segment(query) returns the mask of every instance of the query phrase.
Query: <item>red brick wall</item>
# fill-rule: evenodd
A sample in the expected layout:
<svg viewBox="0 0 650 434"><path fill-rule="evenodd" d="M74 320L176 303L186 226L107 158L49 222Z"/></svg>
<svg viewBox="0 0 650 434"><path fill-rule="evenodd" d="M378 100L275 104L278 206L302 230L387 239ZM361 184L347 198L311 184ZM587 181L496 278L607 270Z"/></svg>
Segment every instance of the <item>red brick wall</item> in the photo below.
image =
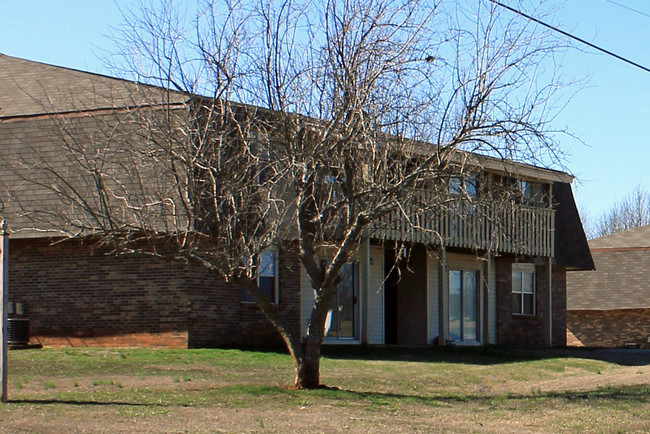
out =
<svg viewBox="0 0 650 434"><path fill-rule="evenodd" d="M567 312L566 308L567 304L566 278L567 274L565 267L553 266L552 283L552 287L553 303L552 307L553 321L553 346L566 346L567 339L566 332Z"/></svg>
<svg viewBox="0 0 650 434"><path fill-rule="evenodd" d="M43 240L12 240L10 247L10 278L9 301L24 303L33 341L39 341L47 345L190 347L267 344L280 342L279 338L269 322L255 306L240 303L240 291L200 267L167 262L147 257L116 257L93 254L90 248L79 243L63 243L53 247ZM296 258L281 254L280 289L281 307L294 329L299 328L299 273L291 272L297 268Z"/></svg>
<svg viewBox="0 0 650 434"><path fill-rule="evenodd" d="M512 315L512 264L515 260L511 257L501 257L496 260L497 284L497 343L524 346L548 346L549 315L548 292L548 269L546 265L537 265L535 270L536 278L536 309L534 315ZM553 346L566 346L566 272L564 268L555 266L553 270L552 281L552 290L553 302L552 306L553 322Z"/></svg>
<svg viewBox="0 0 650 434"><path fill-rule="evenodd" d="M599 347L613 348L622 347L629 343L635 344L642 348L650 349L650 309L627 309L598 311L594 310L573 310L567 312L567 331L572 337L572 345L576 346Z"/></svg>
<svg viewBox="0 0 650 434"><path fill-rule="evenodd" d="M212 288L208 290L200 284L193 285L192 295L196 308L191 311L189 347L238 346L282 345L283 343L279 335L257 306L252 303L240 303L240 290L222 281L215 281ZM294 254L284 251L280 255L280 279L279 307L285 319L295 333L300 333L300 269L298 259Z"/></svg>

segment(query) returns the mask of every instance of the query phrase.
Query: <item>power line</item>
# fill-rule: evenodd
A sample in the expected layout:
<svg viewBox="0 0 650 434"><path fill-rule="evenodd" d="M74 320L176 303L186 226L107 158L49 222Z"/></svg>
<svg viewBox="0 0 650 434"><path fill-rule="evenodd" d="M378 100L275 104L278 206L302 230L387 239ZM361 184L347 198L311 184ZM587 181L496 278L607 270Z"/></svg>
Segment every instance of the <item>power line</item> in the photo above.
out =
<svg viewBox="0 0 650 434"><path fill-rule="evenodd" d="M650 14L648 14L633 8L620 3L616 2L612 0L604 0L610 3L626 9L636 13L650 18Z"/></svg>
<svg viewBox="0 0 650 434"><path fill-rule="evenodd" d="M600 47L585 40L560 29L550 25L524 13L511 7L494 0L489 0L489 1L514 13L524 17L529 20L548 28L569 38L575 40L596 50L606 54L650 73L650 68L648 68L635 62L610 51Z"/></svg>

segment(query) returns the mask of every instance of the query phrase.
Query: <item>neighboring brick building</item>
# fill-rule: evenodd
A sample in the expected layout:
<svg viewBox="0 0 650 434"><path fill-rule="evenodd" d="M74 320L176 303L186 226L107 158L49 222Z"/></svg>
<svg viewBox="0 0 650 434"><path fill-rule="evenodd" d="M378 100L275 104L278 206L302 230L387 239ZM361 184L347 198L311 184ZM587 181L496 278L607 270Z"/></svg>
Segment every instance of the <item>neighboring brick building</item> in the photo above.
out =
<svg viewBox="0 0 650 434"><path fill-rule="evenodd" d="M567 329L569 345L593 347L613 347L636 346L642 348L650 348L650 225L633 229L590 240L589 244L596 267L595 271L570 272L567 276Z"/></svg>
<svg viewBox="0 0 650 434"><path fill-rule="evenodd" d="M129 116L129 107L144 107L154 113L159 104L184 110L194 96L111 78L0 55L0 146L5 160L0 160L0 198L5 206L1 213L11 224L10 281L9 300L16 313L31 320L32 339L47 345L81 345L185 347L258 345L280 343L280 337L244 291L220 280L200 266L166 262L152 257L108 256L92 246L92 238L62 242L56 227L33 217L26 209L37 209L41 216L69 211L49 186L50 180L31 181L8 162L27 160L33 153L43 157L46 164L68 169L58 147L62 138L54 120L64 123L75 142L108 132L113 144L135 146L142 140L120 117ZM572 177L566 173L489 157L471 155L477 168L472 200L484 193L491 202L495 196L476 189L482 183L512 188L514 200L499 208L485 199L481 205L453 208L417 217L429 232L403 229L398 215L387 216L387 223L363 240L358 257L344 267L335 307L329 311L325 343L424 345L452 340L459 345L507 344L540 346L565 344L566 270L593 268L571 190ZM310 281L290 247L267 256L271 292L289 326L304 333L314 304ZM468 205L453 189L459 185L449 182L454 204ZM396 241L406 241L406 247L396 252ZM157 95L158 103L146 104Z"/></svg>

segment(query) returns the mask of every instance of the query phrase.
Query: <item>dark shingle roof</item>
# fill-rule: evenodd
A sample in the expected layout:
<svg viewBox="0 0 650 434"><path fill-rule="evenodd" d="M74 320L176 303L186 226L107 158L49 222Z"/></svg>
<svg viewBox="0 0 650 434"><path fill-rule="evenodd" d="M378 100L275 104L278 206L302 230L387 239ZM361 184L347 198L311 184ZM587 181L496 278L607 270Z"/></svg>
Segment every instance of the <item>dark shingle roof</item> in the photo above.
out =
<svg viewBox="0 0 650 434"><path fill-rule="evenodd" d="M614 249L641 248L650 247L650 225L635 228L619 232L598 238L593 239L588 242L591 249Z"/></svg>
<svg viewBox="0 0 650 434"><path fill-rule="evenodd" d="M553 195L555 203L554 207L556 211L555 220L555 234L556 260L559 265L563 265L570 269L591 270L595 269L593 260L576 206L570 184L557 182L553 184Z"/></svg>
<svg viewBox="0 0 650 434"><path fill-rule="evenodd" d="M167 97L175 98L174 102L182 102L187 98L181 93L170 93L160 88L105 76L36 62L0 54L0 119L5 118L53 113L62 113L136 106L160 103Z"/></svg>
<svg viewBox="0 0 650 434"><path fill-rule="evenodd" d="M136 135L137 125L132 118L136 110L122 110L127 108L171 105L182 110L189 95L152 86L91 73L26 60L0 54L0 149L6 158L0 159L0 216L8 220L14 238L57 235L56 227L43 219L43 211L61 215L70 215L72 211L44 185L55 185L59 180L47 176L48 171L40 169L44 162L53 172L66 173L72 165L68 160L73 158L67 148L77 142L84 147L91 147L99 143L129 146L142 140ZM79 189L86 189L87 179L81 173L71 175ZM33 175L37 169L39 176L35 183ZM37 213L41 213L37 221Z"/></svg>
<svg viewBox="0 0 650 434"><path fill-rule="evenodd" d="M49 163L65 168L66 163L60 150L66 141L61 129L61 119L65 119L68 126L78 126L84 133L75 139L92 143L94 134L113 134L111 125L120 124L125 136L120 140L132 140L123 126L129 124L127 110L110 110L116 108L173 103L177 107L188 101L189 95L138 83L12 57L0 54L0 149L14 161L30 161L31 156L36 155L46 158ZM525 178L557 181L557 193L562 196L557 211L558 232L556 238L556 246L562 246L558 250L558 263L571 268L593 268L582 230L575 230L581 227L569 185L573 177L564 173L523 164L480 156L475 156L478 165L493 171L519 174ZM0 165L0 198L0 207L11 204L12 198L20 197L25 201L50 209L57 205L47 188L39 188L25 181L17 169L4 170L5 163ZM30 227L25 215L8 215L12 210L10 205L3 211L12 221L14 228Z"/></svg>

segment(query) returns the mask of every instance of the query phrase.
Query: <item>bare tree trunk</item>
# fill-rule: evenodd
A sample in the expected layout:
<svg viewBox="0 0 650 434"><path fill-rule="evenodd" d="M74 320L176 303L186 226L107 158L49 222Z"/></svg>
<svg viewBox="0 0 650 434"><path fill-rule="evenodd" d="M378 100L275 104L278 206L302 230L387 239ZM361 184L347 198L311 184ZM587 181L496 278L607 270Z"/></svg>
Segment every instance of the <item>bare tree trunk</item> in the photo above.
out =
<svg viewBox="0 0 650 434"><path fill-rule="evenodd" d="M321 349L325 333L325 322L334 291L334 285L328 285L327 289L322 289L321 293L322 297L316 300L315 304L310 320L306 336L303 337L301 343L301 353L300 357L294 357L296 365L296 376L294 386L297 388L311 389L320 387L320 363Z"/></svg>
<svg viewBox="0 0 650 434"><path fill-rule="evenodd" d="M312 389L320 387L320 355L322 343L322 338L308 335L303 339L302 346L302 357L296 361L296 376L294 386L301 389Z"/></svg>

